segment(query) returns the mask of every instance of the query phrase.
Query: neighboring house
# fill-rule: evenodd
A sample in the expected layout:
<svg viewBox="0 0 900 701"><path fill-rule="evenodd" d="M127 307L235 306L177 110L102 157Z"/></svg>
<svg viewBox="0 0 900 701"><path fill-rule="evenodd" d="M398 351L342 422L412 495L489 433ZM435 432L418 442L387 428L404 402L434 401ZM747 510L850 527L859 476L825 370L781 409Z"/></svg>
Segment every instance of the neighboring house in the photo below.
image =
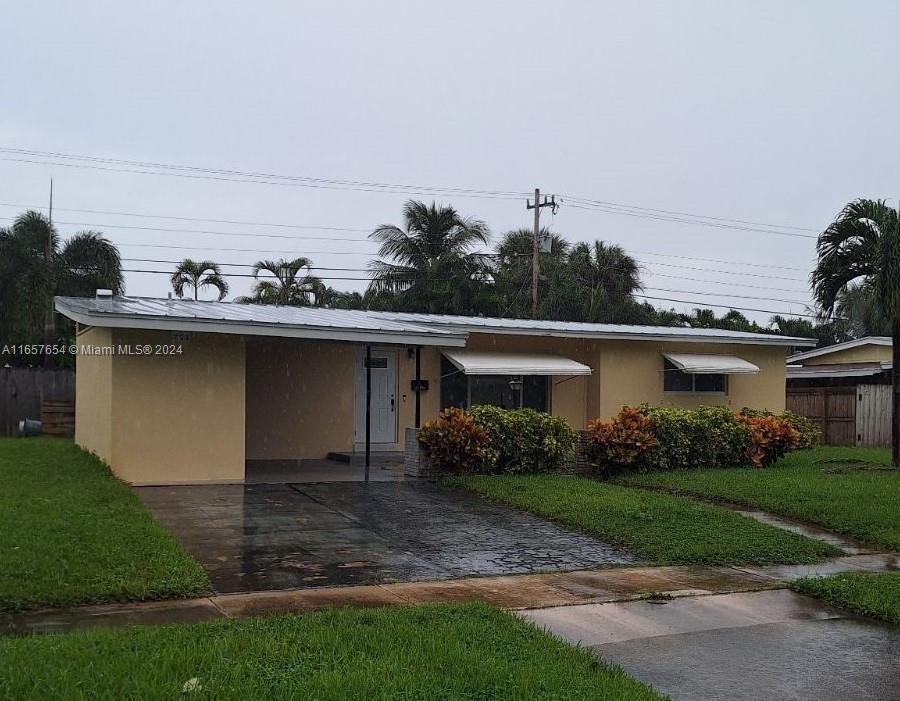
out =
<svg viewBox="0 0 900 701"><path fill-rule="evenodd" d="M892 343L890 337L871 336L795 354L787 358L787 408L814 420L823 430L826 443L840 445L890 446L890 436L892 365Z"/></svg>
<svg viewBox="0 0 900 701"><path fill-rule="evenodd" d="M614 415L624 405L652 404L687 407L710 404L782 411L785 399L785 358L788 347L814 345L813 340L711 329L596 324L268 306L127 297L56 298L56 310L79 324L76 393L76 442L107 461L117 475L132 483L159 484L242 481L247 461L293 461L322 458L330 452L359 451L365 447L366 386L369 381L371 450L402 450L405 429L435 418L443 407L490 403L508 407L529 406L562 416L575 428L584 428L590 419Z"/></svg>

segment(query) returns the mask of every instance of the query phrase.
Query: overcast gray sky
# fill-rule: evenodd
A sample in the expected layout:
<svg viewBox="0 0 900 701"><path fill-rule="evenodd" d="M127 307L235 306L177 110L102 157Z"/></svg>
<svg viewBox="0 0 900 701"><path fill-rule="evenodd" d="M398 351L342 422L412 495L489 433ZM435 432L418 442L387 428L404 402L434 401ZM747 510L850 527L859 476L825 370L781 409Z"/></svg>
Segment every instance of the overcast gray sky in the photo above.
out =
<svg viewBox="0 0 900 701"><path fill-rule="evenodd" d="M567 196L777 225L779 230L809 236L856 196L895 198L900 157L900 65L895 57L900 5L893 2L464 2L218 2L4 2L0 50L0 147L332 179L519 192L539 187L566 200L551 225L571 241L600 239L621 244L643 262L647 295L802 313L815 240L685 222L580 208ZM2 153L0 163L0 225L28 205L46 205L50 176L55 184L54 218L64 236L84 227L102 230L129 259L176 260L188 255L244 265L263 257L307 255L320 267L363 268L374 251L364 232L383 222L398 222L406 194L186 178L50 165L77 162ZM495 235L532 222L523 198L480 198L446 194L436 198L487 221ZM164 275L128 273L127 292L165 297L169 283ZM79 212L75 209L349 229L284 228ZM172 264L126 261L126 268L172 271ZM217 231L241 236L129 229L122 226ZM337 288L363 289L363 281L330 279ZM362 277L362 272L318 271L325 278ZM246 293L251 281L232 277L233 293ZM671 256L718 259L717 263Z"/></svg>

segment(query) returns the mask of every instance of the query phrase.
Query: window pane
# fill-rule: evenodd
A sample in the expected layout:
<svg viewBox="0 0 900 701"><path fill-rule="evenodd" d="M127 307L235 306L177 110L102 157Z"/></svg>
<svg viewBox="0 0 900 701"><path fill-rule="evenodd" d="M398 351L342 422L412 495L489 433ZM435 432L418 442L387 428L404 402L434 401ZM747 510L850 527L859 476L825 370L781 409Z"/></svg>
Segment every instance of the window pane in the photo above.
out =
<svg viewBox="0 0 900 701"><path fill-rule="evenodd" d="M481 404L488 404L507 409L515 409L519 408L521 390L518 383L511 387L512 376L473 375L469 376L471 401L472 405Z"/></svg>
<svg viewBox="0 0 900 701"><path fill-rule="evenodd" d="M467 392L467 376L459 370L448 360L442 356L441 361L440 404L441 411L451 406L455 407L466 408Z"/></svg>
<svg viewBox="0 0 900 701"><path fill-rule="evenodd" d="M677 391L682 392L691 392L693 389L693 383L692 376L677 369L669 360L664 360L664 391L671 392Z"/></svg>
<svg viewBox="0 0 900 701"><path fill-rule="evenodd" d="M549 378L545 376L525 376L523 379L523 407L530 408L546 412L548 409L548 382Z"/></svg>
<svg viewBox="0 0 900 701"><path fill-rule="evenodd" d="M695 391L700 392L713 392L724 393L726 390L726 375L722 374L699 374L695 376Z"/></svg>

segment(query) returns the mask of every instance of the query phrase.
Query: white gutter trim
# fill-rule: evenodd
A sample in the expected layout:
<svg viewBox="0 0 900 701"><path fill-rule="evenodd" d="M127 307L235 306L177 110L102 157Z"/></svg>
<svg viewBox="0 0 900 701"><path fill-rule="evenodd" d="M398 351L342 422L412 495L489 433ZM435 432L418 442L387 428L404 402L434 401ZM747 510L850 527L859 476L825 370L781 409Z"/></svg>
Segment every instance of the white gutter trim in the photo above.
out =
<svg viewBox="0 0 900 701"><path fill-rule="evenodd" d="M844 342L792 355L788 358L788 362L793 362L827 355L868 345L881 346L891 346L892 342L890 337L873 336L868 336L862 338Z"/></svg>

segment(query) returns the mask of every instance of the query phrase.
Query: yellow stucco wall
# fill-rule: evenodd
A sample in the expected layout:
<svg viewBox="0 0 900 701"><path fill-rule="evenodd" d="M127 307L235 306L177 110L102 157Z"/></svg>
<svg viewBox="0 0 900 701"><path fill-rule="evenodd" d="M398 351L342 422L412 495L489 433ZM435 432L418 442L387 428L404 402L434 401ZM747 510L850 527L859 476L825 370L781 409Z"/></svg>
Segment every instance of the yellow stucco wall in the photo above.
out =
<svg viewBox="0 0 900 701"><path fill-rule="evenodd" d="M180 343L183 352L179 355L133 355L79 356L77 360L76 441L108 462L117 476L133 484L167 484L242 481L244 474L244 344L242 337L211 334L193 334L187 340L174 341L172 334L137 330L92 329L79 336L79 342L114 347Z"/></svg>
<svg viewBox="0 0 900 701"><path fill-rule="evenodd" d="M821 365L843 363L886 362L890 362L892 358L892 350L891 346L870 344L811 358L801 361L796 364L807 365Z"/></svg>
<svg viewBox="0 0 900 701"><path fill-rule="evenodd" d="M129 482L144 484L162 484L241 481L244 476L245 448L245 343L241 336L196 333L184 340L174 340L173 334L145 331L119 330L112 335L118 344L181 344L181 355L119 356L113 357L113 377L112 464L114 472Z"/></svg>
<svg viewBox="0 0 900 701"><path fill-rule="evenodd" d="M786 380L785 347L718 344L611 341L597 343L597 364L594 373L599 375L599 403L598 416L608 418L616 413L625 405L637 405L645 402L656 405L688 408L704 405L726 406L736 411L746 406L780 412L784 410ZM760 367L760 373L753 375L731 375L728 379L728 390L725 395L709 393L668 393L663 391L663 352L709 353L736 355Z"/></svg>
<svg viewBox="0 0 900 701"><path fill-rule="evenodd" d="M354 356L357 347L350 344L279 339L256 338L247 340L246 373L246 440L247 460L321 458L331 451L349 451L353 448L355 380Z"/></svg>
<svg viewBox="0 0 900 701"><path fill-rule="evenodd" d="M81 447L95 454L109 464L112 460L112 357L85 355L76 355L76 391L75 395L76 415L75 441ZM111 346L112 331L104 328L90 327L79 333L76 338L78 345L85 346L107 347Z"/></svg>

